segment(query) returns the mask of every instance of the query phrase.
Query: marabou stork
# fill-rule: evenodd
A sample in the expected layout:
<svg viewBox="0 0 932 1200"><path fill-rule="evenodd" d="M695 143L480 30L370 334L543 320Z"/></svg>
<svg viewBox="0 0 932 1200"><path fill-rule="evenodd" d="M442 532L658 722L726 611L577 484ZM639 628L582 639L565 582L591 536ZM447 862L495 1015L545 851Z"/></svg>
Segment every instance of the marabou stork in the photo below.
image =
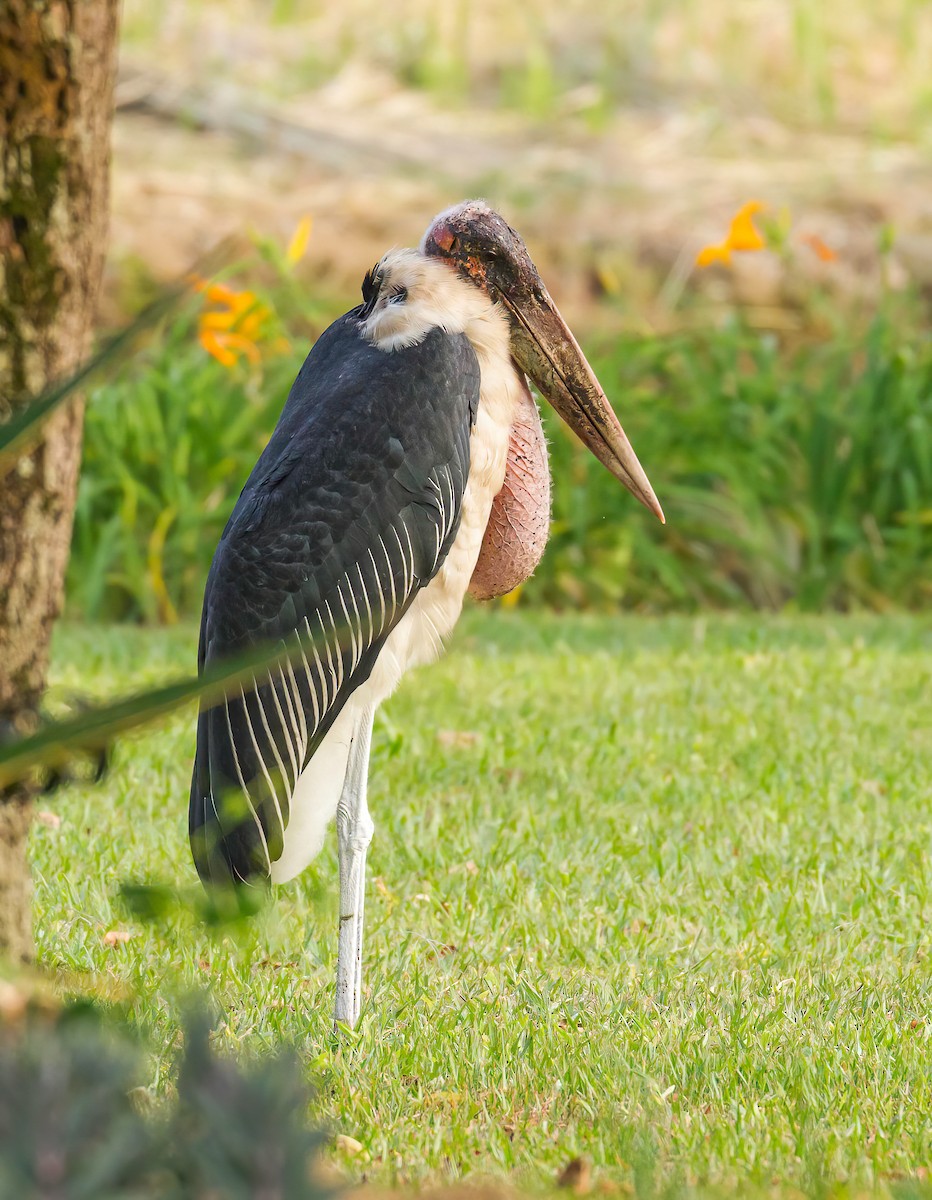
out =
<svg viewBox="0 0 932 1200"><path fill-rule="evenodd" d="M199 646L200 669L264 643L281 646L281 658L199 715L190 804L190 836L196 866L205 884L224 886L289 881L315 857L336 814L341 892L335 1021L353 1026L360 1012L365 859L374 829L365 797L373 714L409 667L435 659L458 618L467 590L485 598L509 591L532 572L542 554L549 516L549 477L543 433L526 375L601 462L662 521L661 507L604 393L546 289L521 238L490 207L476 200L458 205L435 218L418 248L388 252L364 279L361 303L322 333L300 370L275 430L248 479L217 548L206 586Z"/></svg>

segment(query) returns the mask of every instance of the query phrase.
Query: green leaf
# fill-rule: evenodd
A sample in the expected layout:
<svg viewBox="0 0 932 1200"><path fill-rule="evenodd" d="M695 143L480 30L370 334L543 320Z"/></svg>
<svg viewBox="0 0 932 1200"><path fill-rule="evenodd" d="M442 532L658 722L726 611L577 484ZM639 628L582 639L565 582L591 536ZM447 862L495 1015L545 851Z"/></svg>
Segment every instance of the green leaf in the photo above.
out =
<svg viewBox="0 0 932 1200"><path fill-rule="evenodd" d="M285 652L280 643L273 647L266 645L207 670L198 678L187 678L84 711L81 715L64 721L50 723L33 735L0 744L0 790L26 779L38 767L61 769L77 755L102 752L117 735L125 733L163 717L196 699L207 705L217 703L240 684L250 679L255 672L282 659Z"/></svg>

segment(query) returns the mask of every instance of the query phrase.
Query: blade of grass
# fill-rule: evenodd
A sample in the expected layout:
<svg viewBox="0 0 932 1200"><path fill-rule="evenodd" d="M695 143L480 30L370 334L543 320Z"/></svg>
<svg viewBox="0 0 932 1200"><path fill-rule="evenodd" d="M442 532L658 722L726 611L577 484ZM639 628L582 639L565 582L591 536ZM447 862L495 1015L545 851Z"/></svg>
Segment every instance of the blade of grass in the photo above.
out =
<svg viewBox="0 0 932 1200"><path fill-rule="evenodd" d="M33 769L41 766L60 769L76 756L105 749L116 735L131 731L167 715L197 698L208 705L217 703L240 684L250 680L255 672L282 659L285 653L280 644L264 646L210 668L199 677L189 677L86 710L74 718L50 723L34 734L0 744L0 791L28 778Z"/></svg>

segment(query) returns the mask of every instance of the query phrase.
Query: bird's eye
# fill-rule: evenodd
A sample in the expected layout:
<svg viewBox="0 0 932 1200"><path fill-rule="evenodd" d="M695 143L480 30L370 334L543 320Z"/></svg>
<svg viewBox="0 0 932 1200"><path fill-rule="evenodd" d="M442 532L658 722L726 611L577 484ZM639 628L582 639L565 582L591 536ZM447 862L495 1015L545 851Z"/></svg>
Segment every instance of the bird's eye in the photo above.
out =
<svg viewBox="0 0 932 1200"><path fill-rule="evenodd" d="M407 300L408 292L405 287L400 287L393 291L389 298L389 302L393 304L402 304Z"/></svg>

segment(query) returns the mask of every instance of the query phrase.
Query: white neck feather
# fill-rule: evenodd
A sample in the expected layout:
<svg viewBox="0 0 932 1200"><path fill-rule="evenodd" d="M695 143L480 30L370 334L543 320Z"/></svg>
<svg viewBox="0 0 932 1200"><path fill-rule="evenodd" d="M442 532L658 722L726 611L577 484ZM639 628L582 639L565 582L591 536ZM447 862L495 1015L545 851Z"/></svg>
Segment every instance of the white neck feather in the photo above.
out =
<svg viewBox="0 0 932 1200"><path fill-rule="evenodd" d="M450 265L410 249L390 251L373 270L380 280L379 296L373 310L364 322L363 333L378 349L388 353L419 343L436 327L450 333L464 333L475 350L480 366L480 406L497 426L509 429L520 397L520 379L512 362L508 320L500 306L492 302L480 288L459 276ZM403 301L392 300L402 289L404 293Z"/></svg>

